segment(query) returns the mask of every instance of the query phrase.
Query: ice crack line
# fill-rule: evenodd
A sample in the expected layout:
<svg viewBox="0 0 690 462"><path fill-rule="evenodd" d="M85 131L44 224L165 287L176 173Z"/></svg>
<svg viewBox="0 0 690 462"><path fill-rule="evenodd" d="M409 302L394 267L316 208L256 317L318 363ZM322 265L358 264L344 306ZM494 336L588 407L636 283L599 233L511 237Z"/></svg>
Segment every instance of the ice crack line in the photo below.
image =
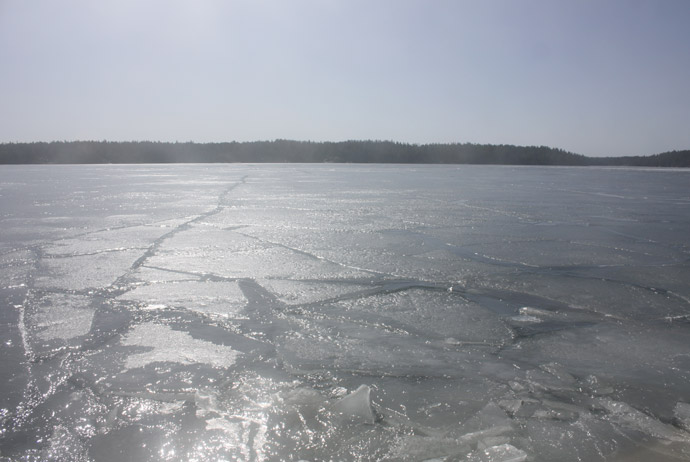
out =
<svg viewBox="0 0 690 462"><path fill-rule="evenodd" d="M225 201L227 200L227 196L236 188L241 185L246 183L246 175L237 182L228 187L219 197L218 202L215 208L199 215L180 224L154 241L138 259L134 262L126 273L118 278L113 285L118 286L122 285L128 276L145 264L146 261L156 254L158 250L165 241L173 237L177 234L181 232L189 229L192 224L202 221L223 211L226 207Z"/></svg>
<svg viewBox="0 0 690 462"><path fill-rule="evenodd" d="M278 247L291 251L297 254L302 255L314 260L332 264L349 269L379 276L398 278L403 276L392 273L388 273L371 269L350 265L317 255L307 251L294 247L289 246L284 244L238 231L236 229L231 231L242 236L250 238L262 243L267 244L271 246Z"/></svg>
<svg viewBox="0 0 690 462"><path fill-rule="evenodd" d="M44 259L66 259L76 257L94 256L108 253L119 252L130 250L143 250L149 248L143 247L120 247L116 248L111 248L90 252L79 253L57 254L45 254Z"/></svg>

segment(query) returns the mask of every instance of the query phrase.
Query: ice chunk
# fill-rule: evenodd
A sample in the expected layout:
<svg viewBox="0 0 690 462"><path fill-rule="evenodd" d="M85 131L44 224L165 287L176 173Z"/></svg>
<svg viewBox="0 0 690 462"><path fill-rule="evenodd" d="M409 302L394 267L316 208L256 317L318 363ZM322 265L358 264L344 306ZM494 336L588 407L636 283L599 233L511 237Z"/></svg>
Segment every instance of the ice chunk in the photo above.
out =
<svg viewBox="0 0 690 462"><path fill-rule="evenodd" d="M342 417L348 420L353 421L371 424L375 423L376 417L371 405L370 396L371 390L369 386L365 385L360 385L355 391L339 399L333 406L333 410Z"/></svg>
<svg viewBox="0 0 690 462"><path fill-rule="evenodd" d="M503 409L493 402L490 402L465 423L464 428L468 430L505 429L511 430L512 425L511 420ZM503 433L503 431L496 433L497 434Z"/></svg>
<svg viewBox="0 0 690 462"><path fill-rule="evenodd" d="M535 316L529 315L520 315L518 316L514 316L510 318L511 321L519 323L539 323L543 320Z"/></svg>
<svg viewBox="0 0 690 462"><path fill-rule="evenodd" d="M610 413L612 418L620 424L645 433L654 437L670 441L690 443L690 436L669 425L665 424L658 420L640 411L625 403L607 399L603 399L598 402Z"/></svg>
<svg viewBox="0 0 690 462"><path fill-rule="evenodd" d="M509 444L502 444L500 445L487 448L483 450L479 450L472 453L467 460L473 462L521 462L527 459L527 453Z"/></svg>
<svg viewBox="0 0 690 462"><path fill-rule="evenodd" d="M540 369L549 373L564 383L570 384L574 384L576 381L574 377L568 372L566 368L559 364L555 362L540 365Z"/></svg>
<svg viewBox="0 0 690 462"><path fill-rule="evenodd" d="M400 437L391 449L392 460L422 460L427 461L436 458L442 460L449 456L466 455L470 450L469 444L454 438L422 436L415 436Z"/></svg>
<svg viewBox="0 0 690 462"><path fill-rule="evenodd" d="M540 317L548 317L552 316L552 312L543 309L526 306L519 308L519 315L522 317L528 317L537 320L537 323L540 319Z"/></svg>
<svg viewBox="0 0 690 462"><path fill-rule="evenodd" d="M686 430L690 431L690 404L682 402L678 402L674 409L674 414L680 425Z"/></svg>
<svg viewBox="0 0 690 462"><path fill-rule="evenodd" d="M613 393L614 391L613 387L607 385L602 383L598 377L594 375L590 375L585 378L584 383L588 388L591 393L595 395L608 395Z"/></svg>
<svg viewBox="0 0 690 462"><path fill-rule="evenodd" d="M521 399L507 399L503 400L499 400L498 405L511 416L515 416L522 407L525 402Z"/></svg>
<svg viewBox="0 0 690 462"><path fill-rule="evenodd" d="M477 449L481 451L491 448L495 446L498 446L506 444L510 442L510 438L506 436L495 436L493 437L488 437L481 440L477 443Z"/></svg>

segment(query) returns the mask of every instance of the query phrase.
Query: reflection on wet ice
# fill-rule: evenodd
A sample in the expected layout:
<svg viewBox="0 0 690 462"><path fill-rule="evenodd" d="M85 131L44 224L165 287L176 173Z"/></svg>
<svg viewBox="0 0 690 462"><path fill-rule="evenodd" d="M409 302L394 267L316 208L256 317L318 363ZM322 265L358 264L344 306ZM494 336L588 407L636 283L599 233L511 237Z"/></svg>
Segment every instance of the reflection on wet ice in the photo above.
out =
<svg viewBox="0 0 690 462"><path fill-rule="evenodd" d="M600 188L633 180L653 186L658 181L682 194L686 178L652 171L640 177L634 171L461 167L301 166L221 166L210 170L202 166L71 166L55 174L40 167L17 167L12 175L26 178L4 190L0 262L5 381L0 381L0 460L152 461L205 460L597 461L690 459L690 355L688 351L688 204L659 199L653 213ZM545 198L541 185L546 177L564 184ZM11 201L24 195L51 216ZM124 172L138 174L136 186L121 180ZM494 187L509 175L511 194Z"/></svg>

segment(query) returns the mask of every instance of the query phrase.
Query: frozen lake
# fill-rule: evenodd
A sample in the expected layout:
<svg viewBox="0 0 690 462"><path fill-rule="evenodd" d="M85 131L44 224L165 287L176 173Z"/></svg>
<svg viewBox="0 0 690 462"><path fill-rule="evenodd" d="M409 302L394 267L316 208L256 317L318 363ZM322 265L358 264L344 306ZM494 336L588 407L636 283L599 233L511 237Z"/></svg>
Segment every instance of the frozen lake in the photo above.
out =
<svg viewBox="0 0 690 462"><path fill-rule="evenodd" d="M453 166L291 165L0 166L0 461L231 461L332 460L557 461L690 461L690 170Z"/></svg>

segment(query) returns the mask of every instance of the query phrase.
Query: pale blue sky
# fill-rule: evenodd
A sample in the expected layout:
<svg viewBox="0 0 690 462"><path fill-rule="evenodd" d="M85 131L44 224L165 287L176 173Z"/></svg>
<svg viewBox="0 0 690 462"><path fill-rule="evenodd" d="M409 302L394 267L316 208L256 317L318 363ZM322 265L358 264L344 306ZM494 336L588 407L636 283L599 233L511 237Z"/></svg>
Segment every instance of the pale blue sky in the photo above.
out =
<svg viewBox="0 0 690 462"><path fill-rule="evenodd" d="M552 146L587 155L643 155L690 147L690 1L686 0L452 0L277 0L273 1L85 0L0 0L0 142L70 140L248 141L281 138L307 140L383 139L414 143L461 142Z"/></svg>

